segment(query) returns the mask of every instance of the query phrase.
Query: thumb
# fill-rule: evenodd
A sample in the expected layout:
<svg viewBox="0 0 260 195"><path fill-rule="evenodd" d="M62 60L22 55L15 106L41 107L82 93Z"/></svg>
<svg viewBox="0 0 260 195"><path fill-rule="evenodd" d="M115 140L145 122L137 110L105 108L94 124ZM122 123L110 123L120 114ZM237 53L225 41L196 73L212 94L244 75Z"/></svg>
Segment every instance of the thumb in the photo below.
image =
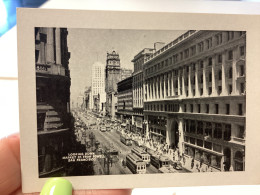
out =
<svg viewBox="0 0 260 195"><path fill-rule="evenodd" d="M20 158L20 141L19 134L16 134L0 140L0 190L0 194L9 194L14 191L21 186L21 179Z"/></svg>

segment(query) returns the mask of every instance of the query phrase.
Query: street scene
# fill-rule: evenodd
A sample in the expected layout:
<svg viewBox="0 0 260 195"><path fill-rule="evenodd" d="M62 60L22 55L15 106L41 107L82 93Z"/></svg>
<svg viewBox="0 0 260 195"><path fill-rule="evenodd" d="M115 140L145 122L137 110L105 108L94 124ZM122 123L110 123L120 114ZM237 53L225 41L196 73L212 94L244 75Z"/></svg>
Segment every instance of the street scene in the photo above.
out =
<svg viewBox="0 0 260 195"><path fill-rule="evenodd" d="M246 31L215 31L193 30L180 31L166 30L162 31L94 29L47 28L37 27L35 31L35 57L37 112L37 125L39 177L99 175L189 173L245 171L245 149L246 131L245 127L246 111Z"/></svg>
<svg viewBox="0 0 260 195"><path fill-rule="evenodd" d="M77 140L80 143L85 147L87 152L93 152L97 155L104 154L104 158L98 160L94 163L93 167L95 175L110 174L116 175L117 174L133 174L138 170L132 170L131 167L127 166L127 161L126 156L132 153L132 149L139 148L145 153L148 148L151 153L153 150L149 148L149 143L145 144L145 142L139 135L128 132L127 130L116 121L112 121L108 118L96 116L92 113L76 112L74 112L76 119L77 117L75 132ZM158 164L149 160L146 165L146 170L144 173L175 173L189 172L185 168L180 167L180 161L177 160L175 161L172 160L174 155L169 153L165 149L163 153L158 151L154 152L158 157L157 162ZM124 137L127 141L121 139Z"/></svg>

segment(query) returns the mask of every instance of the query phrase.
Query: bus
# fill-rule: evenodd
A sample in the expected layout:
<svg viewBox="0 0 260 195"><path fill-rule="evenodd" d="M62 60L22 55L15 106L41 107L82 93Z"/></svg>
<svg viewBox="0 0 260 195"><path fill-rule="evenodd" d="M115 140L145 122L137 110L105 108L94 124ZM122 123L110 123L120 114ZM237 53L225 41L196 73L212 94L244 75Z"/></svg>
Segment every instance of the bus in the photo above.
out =
<svg viewBox="0 0 260 195"><path fill-rule="evenodd" d="M127 146L131 146L132 145L132 141L131 140L128 136L124 135L120 135L120 141L126 145Z"/></svg>
<svg viewBox="0 0 260 195"><path fill-rule="evenodd" d="M135 154L145 162L148 167L150 164L150 155L146 152L140 147L136 147L132 149L131 152Z"/></svg>
<svg viewBox="0 0 260 195"><path fill-rule="evenodd" d="M146 163L140 158L136 155L134 154L128 154L126 157L126 165L130 170L132 173L137 174L145 174L146 172Z"/></svg>
<svg viewBox="0 0 260 195"><path fill-rule="evenodd" d="M150 149L147 149L147 152L150 156L150 160L152 165L158 169L159 169L163 167L169 167L170 165L170 160L167 156L159 154Z"/></svg>

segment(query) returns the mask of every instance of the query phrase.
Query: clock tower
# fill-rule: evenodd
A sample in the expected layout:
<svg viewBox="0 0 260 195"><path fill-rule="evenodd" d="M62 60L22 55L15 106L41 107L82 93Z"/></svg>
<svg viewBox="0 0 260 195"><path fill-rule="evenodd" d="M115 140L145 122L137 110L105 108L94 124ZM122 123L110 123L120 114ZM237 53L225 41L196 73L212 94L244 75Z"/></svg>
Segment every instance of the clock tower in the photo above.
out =
<svg viewBox="0 0 260 195"><path fill-rule="evenodd" d="M111 53L107 53L106 67L105 74L105 79L106 103L106 112L109 117L114 118L115 114L116 106L116 99L115 94L117 91L117 84L121 79L121 74L120 61L119 54L114 51Z"/></svg>

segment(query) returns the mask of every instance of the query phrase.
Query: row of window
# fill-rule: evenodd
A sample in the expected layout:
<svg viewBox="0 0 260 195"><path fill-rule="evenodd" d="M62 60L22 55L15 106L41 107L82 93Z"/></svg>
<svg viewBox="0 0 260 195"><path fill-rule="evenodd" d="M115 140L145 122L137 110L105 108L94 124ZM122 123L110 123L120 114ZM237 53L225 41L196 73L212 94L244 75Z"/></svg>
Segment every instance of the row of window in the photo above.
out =
<svg viewBox="0 0 260 195"><path fill-rule="evenodd" d="M156 64L150 67L145 70L146 75L156 72L165 67L169 65L175 64L182 60L183 58L183 52L179 53L181 54L176 54L171 57ZM239 49L239 56L241 56L241 57L245 55L245 46L240 46ZM227 60L233 60L233 50L229 50L227 54ZM222 54L218 54L217 57L217 63L222 63ZM213 62L212 63L213 58L211 57L210 56L207 60L208 67L209 66L211 66ZM184 51L185 56L189 56L189 50L187 49L185 50ZM203 60L201 60L199 64L200 64L200 68L203 68ZM195 64L193 64L193 70L195 70ZM194 48L194 45L193 47L190 48ZM190 50L193 51L193 49ZM192 51L191 53L193 53ZM188 69L187 70L188 72Z"/></svg>
<svg viewBox="0 0 260 195"><path fill-rule="evenodd" d="M155 125L163 127L165 127L167 123L167 121L166 117L149 116L148 117L148 124L151 125Z"/></svg>
<svg viewBox="0 0 260 195"><path fill-rule="evenodd" d="M175 112L179 112L179 109L180 105L178 104L164 104L166 105L162 104L149 104L147 105L146 103L145 108L145 110L150 111L164 111Z"/></svg>
<svg viewBox="0 0 260 195"><path fill-rule="evenodd" d="M197 113L218 114L222 114L229 115L231 114L230 109L230 104L225 104L225 109L222 109L220 112L219 105L220 104L214 104L214 107L210 106L210 104L184 104L183 107L183 112ZM150 111L158 111L175 112L179 112L180 110L180 105L178 104L146 104L145 106L145 110ZM236 108L233 108L233 110L236 109L236 113L236 115L240 115L240 116L244 115L243 105L242 103L238 103ZM235 113L231 113L234 115ZM212 110L209 109L211 108Z"/></svg>
<svg viewBox="0 0 260 195"><path fill-rule="evenodd" d="M204 136L204 140L206 140L209 138L222 139L226 141L230 141L231 139L231 133L232 129L231 128L231 124L226 124L210 122L201 121L191 120L186 119L184 122L184 131L190 133ZM235 137L243 139L245 138L245 130L244 126L240 125L239 127L238 125L238 131Z"/></svg>

